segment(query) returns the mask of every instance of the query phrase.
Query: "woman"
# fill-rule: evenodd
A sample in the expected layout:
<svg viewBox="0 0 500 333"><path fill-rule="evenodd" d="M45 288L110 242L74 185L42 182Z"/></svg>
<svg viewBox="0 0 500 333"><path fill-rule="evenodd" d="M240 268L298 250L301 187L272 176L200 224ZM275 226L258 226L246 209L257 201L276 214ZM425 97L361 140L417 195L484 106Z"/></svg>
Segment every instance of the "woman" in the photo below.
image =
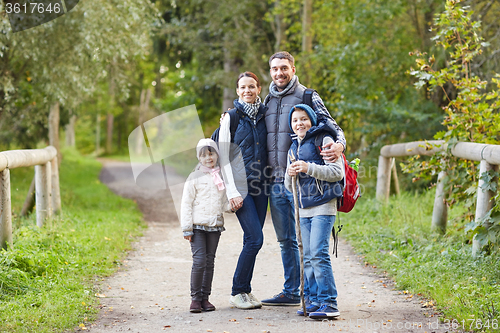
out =
<svg viewBox="0 0 500 333"><path fill-rule="evenodd" d="M224 176L227 188L227 195L232 209L236 214L244 233L243 246L233 278L233 283L230 303L236 307L242 309L260 308L262 304L251 292L251 283L256 257L263 243L263 234L262 230L267 210L268 200L265 188L264 169L267 165L266 138L267 134L264 116L267 109L261 102L259 95L261 87L258 77L249 71L240 74L236 83L236 91L239 98L234 101L235 111L231 111L229 116L224 117L221 124L219 136L219 145ZM236 113L239 120L234 134L230 132L230 119ZM237 179L241 179L243 174L246 179L243 186L237 186ZM238 157L234 158L234 150L229 146L235 146L239 149ZM242 167L238 168L238 161L242 161Z"/></svg>

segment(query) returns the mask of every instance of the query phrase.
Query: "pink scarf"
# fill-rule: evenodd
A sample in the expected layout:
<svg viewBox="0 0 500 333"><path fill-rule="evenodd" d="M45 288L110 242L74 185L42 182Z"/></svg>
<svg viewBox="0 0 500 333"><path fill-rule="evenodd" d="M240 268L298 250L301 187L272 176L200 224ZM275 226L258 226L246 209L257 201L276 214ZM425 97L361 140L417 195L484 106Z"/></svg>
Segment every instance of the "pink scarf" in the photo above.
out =
<svg viewBox="0 0 500 333"><path fill-rule="evenodd" d="M212 168L214 169L206 167L200 164L200 165L199 169L203 172L207 173L211 173L214 184L217 185L219 191L221 191L225 189L225 186L223 181L219 174L220 168L221 167Z"/></svg>

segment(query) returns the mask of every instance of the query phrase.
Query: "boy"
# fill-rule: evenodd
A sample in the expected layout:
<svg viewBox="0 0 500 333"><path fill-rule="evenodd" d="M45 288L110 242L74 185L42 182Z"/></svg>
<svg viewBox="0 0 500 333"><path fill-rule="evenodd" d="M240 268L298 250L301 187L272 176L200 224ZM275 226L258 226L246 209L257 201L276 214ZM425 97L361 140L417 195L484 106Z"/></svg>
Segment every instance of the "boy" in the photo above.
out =
<svg viewBox="0 0 500 333"><path fill-rule="evenodd" d="M297 189L298 187L300 223L304 253L304 273L307 280L305 284L306 310L310 318L317 319L331 318L340 316L337 305L337 292L329 255L329 239L335 220L337 209L337 199L341 197L343 190L341 181L344 177L344 170L341 158L332 163L325 163L320 153L321 148L336 140L336 131L325 122L318 123L315 112L306 104L298 104L291 109L289 116L289 124L294 134L288 156L288 163L285 178L285 186L291 191L291 177L296 176L298 180ZM322 138L321 145L316 144L317 137ZM303 315L302 310L297 310L298 315ZM295 162L291 163L290 157L294 158Z"/></svg>

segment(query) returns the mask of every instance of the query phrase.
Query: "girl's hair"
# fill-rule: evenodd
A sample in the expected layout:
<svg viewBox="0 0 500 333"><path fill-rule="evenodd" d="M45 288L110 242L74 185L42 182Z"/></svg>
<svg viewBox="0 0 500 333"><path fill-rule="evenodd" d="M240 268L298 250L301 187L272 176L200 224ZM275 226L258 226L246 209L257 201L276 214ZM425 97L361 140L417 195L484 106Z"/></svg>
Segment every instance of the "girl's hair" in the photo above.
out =
<svg viewBox="0 0 500 333"><path fill-rule="evenodd" d="M203 154L207 154L205 153L210 152L217 154L218 155L216 150L213 147L209 146L205 146L201 148L199 152L199 156L198 157Z"/></svg>
<svg viewBox="0 0 500 333"><path fill-rule="evenodd" d="M238 77L238 78L236 82L236 88L240 87L239 86L239 80L244 77L249 77L254 79L257 83L257 87L261 87L260 82L258 78L254 73L247 71L243 73L241 73Z"/></svg>

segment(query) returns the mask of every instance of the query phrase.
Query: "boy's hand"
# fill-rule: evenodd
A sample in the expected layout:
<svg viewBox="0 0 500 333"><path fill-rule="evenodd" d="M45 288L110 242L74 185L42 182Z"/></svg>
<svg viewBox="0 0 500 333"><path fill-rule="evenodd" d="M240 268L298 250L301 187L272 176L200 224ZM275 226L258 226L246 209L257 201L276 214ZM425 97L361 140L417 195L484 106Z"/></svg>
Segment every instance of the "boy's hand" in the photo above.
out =
<svg viewBox="0 0 500 333"><path fill-rule="evenodd" d="M344 146L340 143L336 143L332 142L323 146L320 153L323 158L325 162L334 163L341 155L344 149Z"/></svg>
<svg viewBox="0 0 500 333"><path fill-rule="evenodd" d="M291 176L295 176L299 173L301 172L306 173L308 169L308 163L300 160L295 162L291 163L288 169L288 174Z"/></svg>
<svg viewBox="0 0 500 333"><path fill-rule="evenodd" d="M184 236L184 239L190 241L188 242L192 242L192 235L188 235L190 236Z"/></svg>

